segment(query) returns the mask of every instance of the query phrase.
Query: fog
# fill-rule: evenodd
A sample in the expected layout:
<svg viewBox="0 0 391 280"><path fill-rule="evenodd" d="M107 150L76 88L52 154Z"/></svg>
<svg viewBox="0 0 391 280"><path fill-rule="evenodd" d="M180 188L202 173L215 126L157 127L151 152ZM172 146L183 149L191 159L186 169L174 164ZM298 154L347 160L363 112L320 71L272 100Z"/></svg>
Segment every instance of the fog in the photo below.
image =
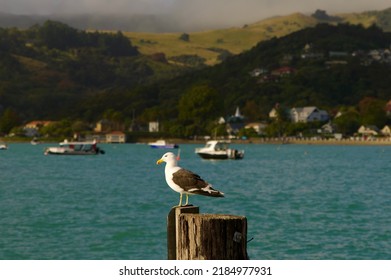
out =
<svg viewBox="0 0 391 280"><path fill-rule="evenodd" d="M70 15L86 14L105 15L109 14L114 15L138 15L142 14L167 16L185 26L198 25L225 27L234 26L251 23L269 17L297 12L306 13L311 13L318 9L326 10L330 14L345 12L360 12L370 10L381 10L391 7L390 0L354 0L350 1L330 0L221 0L0 0L0 12L24 15L39 15L66 14Z"/></svg>

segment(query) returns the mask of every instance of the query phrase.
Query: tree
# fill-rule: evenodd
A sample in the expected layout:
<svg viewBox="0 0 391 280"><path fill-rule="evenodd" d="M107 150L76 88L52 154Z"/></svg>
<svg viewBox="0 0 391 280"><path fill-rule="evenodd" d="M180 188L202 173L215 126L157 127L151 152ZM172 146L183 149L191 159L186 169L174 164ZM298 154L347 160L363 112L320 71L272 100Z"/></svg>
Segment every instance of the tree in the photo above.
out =
<svg viewBox="0 0 391 280"><path fill-rule="evenodd" d="M5 109L3 113L0 117L0 133L8 134L12 129L20 124L20 120L18 115L17 112L12 109L8 108L6 109Z"/></svg>
<svg viewBox="0 0 391 280"><path fill-rule="evenodd" d="M259 107L255 101L253 100L248 100L248 102L247 100L243 109L242 108L243 113L249 121L254 121L260 119L260 111Z"/></svg>
<svg viewBox="0 0 391 280"><path fill-rule="evenodd" d="M114 56L112 57L129 56L133 56L138 54L137 48L133 47L129 39L122 34L122 32L118 32L115 34L99 34L100 42L100 47L105 55Z"/></svg>
<svg viewBox="0 0 391 280"><path fill-rule="evenodd" d="M208 122L215 120L219 115L219 102L218 94L217 90L213 88L208 85L195 85L186 92L183 95L180 99L178 108L179 112L179 121L186 127L185 132L186 136L200 135L201 134L206 133L206 127L208 126Z"/></svg>
<svg viewBox="0 0 391 280"><path fill-rule="evenodd" d="M53 137L63 138L72 137L73 135L72 126L72 122L67 119L52 123L41 128L40 131L41 134L46 136Z"/></svg>
<svg viewBox="0 0 391 280"><path fill-rule="evenodd" d="M65 50L71 47L75 47L80 45L79 36L77 29L72 28L65 24L59 22L48 20L43 25L38 31L39 37L42 43L42 44L46 45L49 49L55 48L56 49Z"/></svg>
<svg viewBox="0 0 391 280"><path fill-rule="evenodd" d="M84 53L79 55L78 60L69 61L67 65L68 73L72 80L86 86L93 87L101 87L106 86L111 83L115 78L115 74L113 70L114 69L113 65L108 62L103 56Z"/></svg>
<svg viewBox="0 0 391 280"><path fill-rule="evenodd" d="M181 40L187 42L189 42L190 38L190 35L186 33L182 33L179 38Z"/></svg>
<svg viewBox="0 0 391 280"><path fill-rule="evenodd" d="M254 128L241 128L238 134L239 139L240 138L253 138L258 137L258 133L256 132Z"/></svg>
<svg viewBox="0 0 391 280"><path fill-rule="evenodd" d="M278 137L286 136L287 134L287 130L290 124L289 110L284 106L281 106L281 105L277 103L274 108L275 110L276 117L274 118L272 123L267 127L266 132L269 136Z"/></svg>
<svg viewBox="0 0 391 280"><path fill-rule="evenodd" d="M356 109L352 108L351 108L346 111L341 113L343 114L342 115L334 119L334 123L337 127L337 131L343 134L344 135L353 135L358 129L360 125L360 116Z"/></svg>
<svg viewBox="0 0 391 280"><path fill-rule="evenodd" d="M385 101L374 98L367 97L367 98L362 99L359 104L359 108L361 117L361 121L363 125L375 125L380 128L384 126L387 122L387 117L385 109L386 103Z"/></svg>

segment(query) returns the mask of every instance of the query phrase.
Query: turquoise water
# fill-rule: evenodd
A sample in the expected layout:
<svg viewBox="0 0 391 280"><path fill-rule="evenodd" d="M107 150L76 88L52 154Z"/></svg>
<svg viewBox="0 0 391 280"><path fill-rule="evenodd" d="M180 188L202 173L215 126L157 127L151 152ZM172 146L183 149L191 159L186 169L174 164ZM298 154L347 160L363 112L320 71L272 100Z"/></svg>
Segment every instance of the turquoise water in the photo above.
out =
<svg viewBox="0 0 391 280"><path fill-rule="evenodd" d="M239 145L246 151L245 158L240 161L205 161L194 154L194 148L200 145L181 145L181 166L196 172L226 194L226 198L216 198L192 196L189 202L200 207L201 213L218 213L247 216L248 223L248 254L251 259L323 259L391 259L391 146L327 146L305 145ZM0 259L87 259L91 260L108 259L166 259L166 217L171 207L178 203L179 195L171 190L164 181L164 165L156 165L156 161L167 150L153 149L141 144L101 145L106 155L78 157L44 156L43 151L46 145L10 144L8 150L0 152Z"/></svg>

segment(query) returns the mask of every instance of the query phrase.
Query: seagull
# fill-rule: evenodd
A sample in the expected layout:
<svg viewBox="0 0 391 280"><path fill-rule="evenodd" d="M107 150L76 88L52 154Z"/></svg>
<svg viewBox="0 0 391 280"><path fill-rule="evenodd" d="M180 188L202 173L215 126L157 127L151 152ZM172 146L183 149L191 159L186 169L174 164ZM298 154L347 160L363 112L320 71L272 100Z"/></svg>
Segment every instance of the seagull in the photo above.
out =
<svg viewBox="0 0 391 280"><path fill-rule="evenodd" d="M165 178L167 183L169 187L175 191L180 193L180 198L178 207L183 206L188 206L189 194L195 194L207 196L218 197L224 197L224 193L212 188L212 185L205 181L198 175L188 170L182 168L178 166L177 161L175 154L171 152L168 152L163 155L161 159L157 160L156 164L160 164L166 161L165 172ZM182 197L184 193L186 196L186 203L182 206Z"/></svg>

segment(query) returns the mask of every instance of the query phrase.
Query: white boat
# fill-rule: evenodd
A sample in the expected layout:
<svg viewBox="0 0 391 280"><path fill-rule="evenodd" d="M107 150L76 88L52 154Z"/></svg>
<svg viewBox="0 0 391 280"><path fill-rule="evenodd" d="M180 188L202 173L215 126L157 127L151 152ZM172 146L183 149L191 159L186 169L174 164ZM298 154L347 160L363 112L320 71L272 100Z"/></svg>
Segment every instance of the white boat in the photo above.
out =
<svg viewBox="0 0 391 280"><path fill-rule="evenodd" d="M45 155L93 155L104 154L105 152L98 147L97 148L97 143L94 139L94 141L84 142L69 142L66 140L63 142L59 143L59 147L47 147L44 152Z"/></svg>
<svg viewBox="0 0 391 280"><path fill-rule="evenodd" d="M171 143L166 142L168 141L162 140L156 140L158 141L148 143L151 148L161 148L174 149L180 147L177 144Z"/></svg>
<svg viewBox="0 0 391 280"><path fill-rule="evenodd" d="M199 155L201 158L208 159L243 159L244 155L244 150L239 150L230 148L230 142L228 141L210 140L212 141L207 141L206 145L204 147L198 148L195 149L195 153Z"/></svg>
<svg viewBox="0 0 391 280"><path fill-rule="evenodd" d="M7 150L8 148L7 144L3 143L0 143L0 150Z"/></svg>
<svg viewBox="0 0 391 280"><path fill-rule="evenodd" d="M29 142L33 145L37 145L41 143L37 138L34 138Z"/></svg>

